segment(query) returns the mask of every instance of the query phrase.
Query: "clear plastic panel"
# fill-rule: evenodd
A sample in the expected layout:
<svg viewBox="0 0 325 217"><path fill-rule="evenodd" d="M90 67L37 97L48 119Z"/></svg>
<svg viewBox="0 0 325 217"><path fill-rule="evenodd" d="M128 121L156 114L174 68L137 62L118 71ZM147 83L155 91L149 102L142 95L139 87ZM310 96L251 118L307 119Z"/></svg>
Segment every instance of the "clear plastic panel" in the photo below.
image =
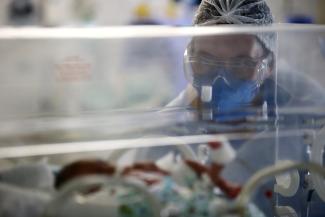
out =
<svg viewBox="0 0 325 217"><path fill-rule="evenodd" d="M0 29L1 72L0 77L0 118L0 201L12 200L20 203L33 216L104 216L108 213L112 216L232 216L279 216L320 217L325 215L323 152L325 96L325 52L324 48L325 28L321 26L280 25L261 28L252 27L184 28L160 27L136 27L92 29ZM0 214L7 212L18 217L18 211L8 204L0 202Z"/></svg>

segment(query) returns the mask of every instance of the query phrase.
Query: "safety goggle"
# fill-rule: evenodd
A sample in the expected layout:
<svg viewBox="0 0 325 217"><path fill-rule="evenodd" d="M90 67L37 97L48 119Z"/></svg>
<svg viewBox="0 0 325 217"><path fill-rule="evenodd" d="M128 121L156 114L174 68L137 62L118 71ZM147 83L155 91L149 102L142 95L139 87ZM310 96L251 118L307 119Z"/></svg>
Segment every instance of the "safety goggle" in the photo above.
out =
<svg viewBox="0 0 325 217"><path fill-rule="evenodd" d="M263 81L268 64L268 56L264 56L260 58L256 59L250 58L241 58L223 59L210 56L202 54L190 54L187 49L184 54L184 66L186 78L196 87L208 86L212 86L216 79L221 78L231 87L235 87L244 81L251 81L255 82L257 88L259 87Z"/></svg>

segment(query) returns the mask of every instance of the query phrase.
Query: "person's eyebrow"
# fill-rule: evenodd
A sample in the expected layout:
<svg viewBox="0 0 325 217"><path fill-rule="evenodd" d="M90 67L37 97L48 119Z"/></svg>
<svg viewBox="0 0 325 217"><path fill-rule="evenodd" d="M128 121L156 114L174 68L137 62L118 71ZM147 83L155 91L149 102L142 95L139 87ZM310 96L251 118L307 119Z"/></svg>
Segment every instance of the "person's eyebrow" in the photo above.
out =
<svg viewBox="0 0 325 217"><path fill-rule="evenodd" d="M239 58L248 59L255 59L253 57L249 55L248 55L241 54L237 55L233 58L236 58L241 59Z"/></svg>
<svg viewBox="0 0 325 217"><path fill-rule="evenodd" d="M199 50L196 52L195 51L196 55L200 55L213 58L217 58L217 56L215 56L215 55L205 51Z"/></svg>

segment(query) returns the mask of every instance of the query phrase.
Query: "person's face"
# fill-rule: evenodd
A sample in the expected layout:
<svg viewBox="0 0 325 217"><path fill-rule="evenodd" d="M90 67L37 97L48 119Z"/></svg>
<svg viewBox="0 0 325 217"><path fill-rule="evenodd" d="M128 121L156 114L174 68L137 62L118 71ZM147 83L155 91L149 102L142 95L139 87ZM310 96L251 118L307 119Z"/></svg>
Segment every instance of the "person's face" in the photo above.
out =
<svg viewBox="0 0 325 217"><path fill-rule="evenodd" d="M256 37L252 35L241 34L241 35L211 36L197 37L192 40L189 50L191 56L198 59L198 61L192 61L191 65L194 75L204 75L213 73L221 68L230 71L231 75L236 78L241 79L255 80L259 79L261 62L266 55L266 51ZM269 76L271 70L267 69L264 69L265 77Z"/></svg>
<svg viewBox="0 0 325 217"><path fill-rule="evenodd" d="M219 120L230 120L239 119L247 115L251 115L250 111L245 113L245 109L261 106L254 103L256 98L259 94L259 88L265 79L271 75L272 69L271 64L273 56L263 45L255 35L242 34L240 35L210 36L200 37L195 37L191 42L187 49L184 57L185 69L186 75L197 90L206 107L212 109L213 113L214 119ZM227 113L235 111L240 111L244 109L236 115L232 114L228 115Z"/></svg>

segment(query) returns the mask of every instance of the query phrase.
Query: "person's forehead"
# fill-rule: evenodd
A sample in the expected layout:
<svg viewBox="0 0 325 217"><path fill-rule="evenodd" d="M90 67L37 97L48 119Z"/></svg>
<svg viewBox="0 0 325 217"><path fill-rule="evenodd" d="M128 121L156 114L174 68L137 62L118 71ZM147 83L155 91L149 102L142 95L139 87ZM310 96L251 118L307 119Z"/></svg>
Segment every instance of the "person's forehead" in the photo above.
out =
<svg viewBox="0 0 325 217"><path fill-rule="evenodd" d="M195 37L192 42L192 47L194 52L202 53L206 53L217 57L224 58L230 58L234 57L243 56L257 57L263 54L263 49L257 39L255 35L240 34L242 35L233 35L211 36L207 36Z"/></svg>

